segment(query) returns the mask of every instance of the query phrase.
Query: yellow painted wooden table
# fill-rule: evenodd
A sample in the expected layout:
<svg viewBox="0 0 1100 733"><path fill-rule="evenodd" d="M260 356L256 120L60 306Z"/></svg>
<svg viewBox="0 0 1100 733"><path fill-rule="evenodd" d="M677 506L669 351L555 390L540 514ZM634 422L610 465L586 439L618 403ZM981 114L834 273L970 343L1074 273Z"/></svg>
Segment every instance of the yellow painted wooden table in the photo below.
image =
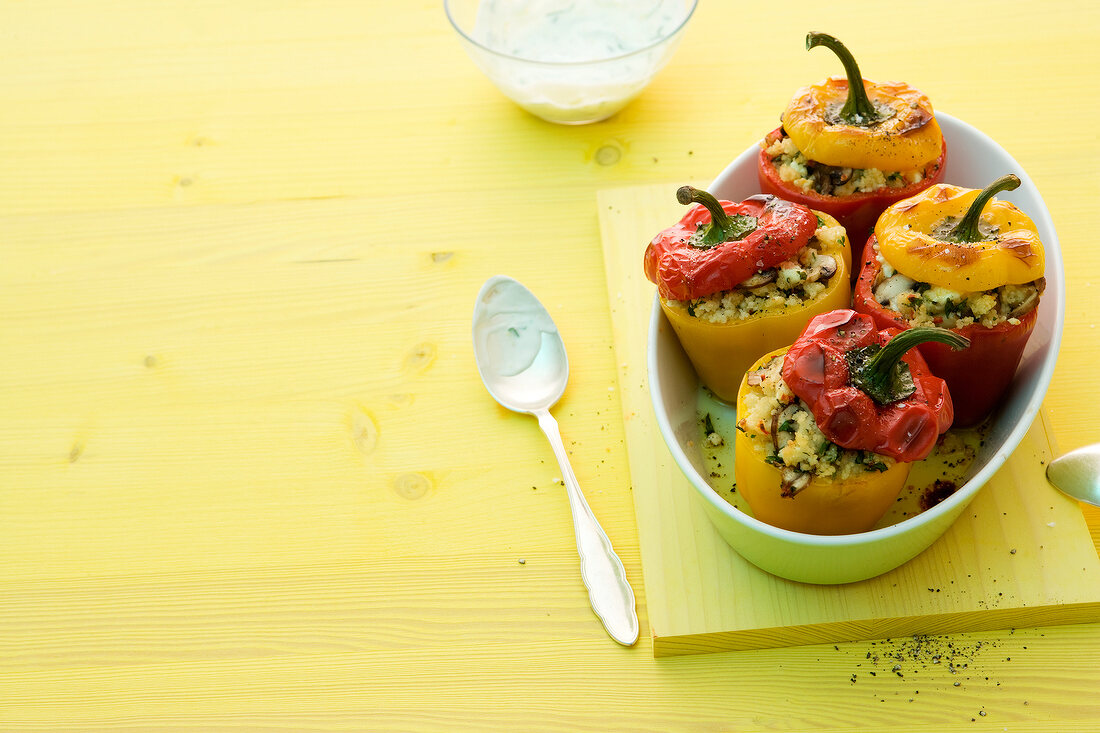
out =
<svg viewBox="0 0 1100 733"><path fill-rule="evenodd" d="M1042 192L1058 229L1067 265L1067 314L1063 351L1044 407L1061 450L1100 440L1096 370L1100 256L1094 244L1100 141L1087 123L1097 116L1099 11L1082 3L927 3L900 16L878 4L764 6L703 2L674 60L639 99L608 122L576 128L544 124L503 99L463 54L437 2L0 3L0 225L0 730L304 729L309 730L1096 730L1100 725L1100 624L854 642L654 659L646 605L596 204L598 190L626 185L708 180L769 128L794 88L836 71L826 53L802 51L806 30L833 31L857 52L865 76L910 80L944 110L989 133L1021 163ZM632 649L610 642L588 607L557 467L534 421L499 409L481 389L471 353L470 309L481 282L498 272L516 276L544 299L567 341L573 366L569 390L556 410L581 486L623 559L638 596L644 638ZM1100 511L1085 510L1093 536L1100 539Z"/></svg>

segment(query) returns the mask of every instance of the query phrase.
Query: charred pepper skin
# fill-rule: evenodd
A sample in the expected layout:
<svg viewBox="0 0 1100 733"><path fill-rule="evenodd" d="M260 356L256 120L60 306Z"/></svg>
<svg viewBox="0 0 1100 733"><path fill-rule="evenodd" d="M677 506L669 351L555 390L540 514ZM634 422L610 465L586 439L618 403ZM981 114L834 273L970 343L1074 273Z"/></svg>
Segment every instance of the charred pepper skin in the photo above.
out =
<svg viewBox="0 0 1100 733"><path fill-rule="evenodd" d="M748 504L755 518L770 525L790 531L818 535L840 535L860 533L872 529L893 504L906 483L910 470L910 463L898 462L881 472L870 472L842 481L814 476L806 487L791 496L784 493L782 471L765 460L765 456L754 447L754 441L748 434L738 431L734 442L735 457L734 472L738 491ZM789 347L781 347L760 358L749 371L756 371L775 357L784 357ZM738 397L738 414L746 414L745 399L748 393L747 383L743 378Z"/></svg>
<svg viewBox="0 0 1100 733"><path fill-rule="evenodd" d="M921 181L896 188L888 187L875 191L854 193L846 196L837 196L821 194L814 191L806 191L781 178L777 169L763 147L759 153L757 163L758 183L762 192L829 214L844 227L852 239L853 257L856 262L861 261L863 243L872 230L880 214L892 204L910 197L941 181L944 175L947 153L945 145L935 162L926 168L926 175ZM765 147L781 136L783 128L776 128L765 138Z"/></svg>
<svg viewBox="0 0 1100 733"><path fill-rule="evenodd" d="M984 291L1008 284L1025 284L1042 277L1045 269L1045 252L1035 223L1011 202L992 198L997 191L1015 189L1020 183L1018 176L1006 175L982 191L946 184L938 184L885 210L874 228L881 255L898 271L913 279L960 292Z"/></svg>
<svg viewBox="0 0 1100 733"><path fill-rule="evenodd" d="M963 351L954 351L941 344L929 343L917 347L933 372L945 380L952 395L955 414L954 424L959 427L972 427L982 422L998 406L1011 385L1025 348L1037 322L1038 310L1034 309L1019 318L1017 325L1005 321L993 327L985 327L978 323L950 330L970 340L970 347ZM870 315L879 328L907 329L910 325L900 315L878 303L873 294L874 286L882 267L874 248L875 238L873 234L865 247L861 271L854 290L853 306L857 311Z"/></svg>
<svg viewBox="0 0 1100 733"><path fill-rule="evenodd" d="M740 384L737 406L739 415L748 415L749 374L763 368L773 358L782 357L781 379L809 409L819 429L830 442L842 447L892 457L897 462L881 471L866 470L842 480L812 474L804 487L792 492L783 477L784 469L772 464L781 450L773 434L774 453L761 447L760 436L747 432L751 427L740 428L735 439L735 476L738 488L757 519L782 529L813 534L849 534L870 530L890 508L907 479L911 462L925 458L933 450L938 436L950 427L953 415L951 397L943 381L931 373L913 346L926 338L944 339L961 348L965 341L933 329L915 329L901 333L877 329L872 318L848 309L840 309L814 317L791 347L778 349L759 359Z"/></svg>
<svg viewBox="0 0 1100 733"><path fill-rule="evenodd" d="M930 454L939 436L951 426L954 414L952 398L944 381L932 372L923 358L915 349L906 350L900 358L912 381L912 391L909 395L889 397L882 401L857 381L851 353L870 347L885 347L902 332L895 329L878 329L872 317L849 309L843 309L820 315L811 320L785 356L782 372L784 380L793 392L808 405L818 426L829 440L844 448L869 451L905 462L921 460ZM930 329L921 329L930 337L939 337Z"/></svg>
<svg viewBox="0 0 1100 733"><path fill-rule="evenodd" d="M677 224L659 233L648 245L644 257L644 268L648 279L657 285L660 296L665 299L685 301L710 295L733 288L759 271L766 270L795 255L812 237L817 227L817 218L808 208L768 196L753 196L739 203L724 200L718 202L727 215L756 219L756 224L752 231L739 239L704 247L696 245L700 230L712 226L715 218L704 205L694 205Z"/></svg>
<svg viewBox="0 0 1100 733"><path fill-rule="evenodd" d="M813 315L850 305L852 261L849 236L845 235L839 244L823 244L822 254L832 256L837 264L837 271L829 280L822 295L797 307L788 308L778 313L764 313L750 318L719 323L704 321L692 315L681 299L669 299L658 292L660 306L682 345L702 383L720 399L730 403L735 401L742 376L759 354L792 342ZM685 231L695 232L698 222L709 222L704 208L701 212L693 209L677 226L665 231L656 239L682 237ZM832 217L807 210L816 232L819 216L824 227L839 226ZM745 279L722 283L719 291L731 289ZM730 212L743 211L730 202L721 203ZM750 276L758 270L753 261ZM647 259L646 274L651 271ZM734 277L744 274L740 270Z"/></svg>
<svg viewBox="0 0 1100 733"><path fill-rule="evenodd" d="M942 179L946 157L946 145L929 99L917 89L903 82L875 82L864 79L853 56L839 40L827 34L810 32L806 38L806 49L824 46L835 52L845 69L845 77L830 77L819 83L801 88L792 97L781 117L782 125L765 138L764 148L786 134L808 160L827 166L856 169L874 168L887 172L921 171L924 177L921 181L897 188L887 188L843 196L806 192L781 178L770 157L762 150L758 158L758 178L762 191L805 204L835 216L858 243L862 243L884 208ZM856 243L854 253L858 262L860 254Z"/></svg>
<svg viewBox="0 0 1100 733"><path fill-rule="evenodd" d="M987 290L1003 285L1028 283L1043 277L1046 256L1033 221L1011 203L991 199L994 192L1018 187L1020 179L1006 175L982 191L940 184L886 210L866 245L853 299L854 308L873 317L880 328L909 328L908 321L876 301L873 291L882 269L880 255L895 269L911 279L961 292ZM956 352L931 342L918 347L934 372L945 379L954 398L957 426L975 426L993 412L1008 391L1038 318L1038 306L1010 321L1006 320L990 328L979 323L949 329L971 341L969 349ZM997 233L984 235L977 231L979 222L986 231Z"/></svg>

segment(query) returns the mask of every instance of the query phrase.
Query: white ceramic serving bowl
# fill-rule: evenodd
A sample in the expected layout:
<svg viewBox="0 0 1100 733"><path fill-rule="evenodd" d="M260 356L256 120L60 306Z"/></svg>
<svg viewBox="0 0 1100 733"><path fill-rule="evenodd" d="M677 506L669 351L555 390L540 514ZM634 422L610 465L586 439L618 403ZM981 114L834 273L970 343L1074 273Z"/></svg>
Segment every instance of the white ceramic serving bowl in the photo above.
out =
<svg viewBox="0 0 1100 733"><path fill-rule="evenodd" d="M695 9L698 0L649 0L645 2L599 2L608 15L596 16L596 3L557 2L553 0L444 0L446 14L471 59L504 94L526 110L547 121L564 124L585 124L609 118L637 96L672 56ZM548 44L533 52L517 40L532 35L544 37L533 42ZM618 47L613 43L604 43L607 39L628 41L629 51L604 51L601 47ZM583 30L557 30L565 27L562 18L574 17ZM555 27L534 25L551 14L558 19ZM625 18L633 18L628 35Z"/></svg>
<svg viewBox="0 0 1100 733"><path fill-rule="evenodd" d="M1034 220L1045 248L1047 288L1040 303L1038 321L1012 385L972 466L969 479L950 497L923 513L865 533L837 536L809 535L775 528L744 513L719 496L706 481L700 439L697 406L700 383L655 298L650 324L648 359L650 390L659 427L672 456L697 493L715 529L739 554L762 569L787 579L820 584L846 583L873 577L902 565L932 544L957 518L989 478L1003 465L1034 421L1050 382L1060 345L1065 307L1065 281L1062 257L1053 223L1036 187L1021 166L992 139L966 123L939 112L937 117L948 146L944 182L979 189L1005 173L1014 173L1022 179L1019 189L998 195L1013 202ZM708 190L718 198L738 201L758 192L756 162L759 148L755 144L739 156L712 182Z"/></svg>

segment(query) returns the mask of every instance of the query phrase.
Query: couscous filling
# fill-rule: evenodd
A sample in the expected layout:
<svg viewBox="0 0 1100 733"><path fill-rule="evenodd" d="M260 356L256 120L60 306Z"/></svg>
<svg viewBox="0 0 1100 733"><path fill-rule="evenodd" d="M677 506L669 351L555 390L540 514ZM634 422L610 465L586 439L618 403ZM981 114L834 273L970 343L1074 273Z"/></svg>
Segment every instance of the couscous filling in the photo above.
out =
<svg viewBox="0 0 1100 733"><path fill-rule="evenodd" d="M809 407L793 393L782 378L783 357L777 356L747 376L748 388L744 398L744 414L739 415L737 429L749 436L753 447L765 461L781 469L784 495L793 495L808 485L813 476L843 480L869 472L884 472L896 463L895 459L869 451L844 449L828 440L818 427Z"/></svg>
<svg viewBox="0 0 1100 733"><path fill-rule="evenodd" d="M1037 307L1041 295L1045 288L1045 277L1023 284L1010 284L989 290L963 293L914 280L898 272L879 253L878 260L881 264L881 270L873 286L874 299L882 306L895 312L912 326L933 326L945 328L960 328L977 323L990 328L1005 322L1018 326L1020 317Z"/></svg>
<svg viewBox="0 0 1100 733"><path fill-rule="evenodd" d="M671 301L684 307L690 315L708 322L723 323L749 318L765 313L777 313L789 308L799 307L818 298L827 288L831 279L838 272L838 263L832 255L824 254L826 250L837 251L843 247L846 235L843 226L823 226L819 220L819 225L810 241L799 250L797 257L782 263L775 268L760 272L732 289L688 301Z"/></svg>
<svg viewBox="0 0 1100 733"><path fill-rule="evenodd" d="M808 159L797 147L789 137L784 134L776 140L766 139L762 144L782 180L792 184L805 192L815 192L822 195L845 196L857 193L872 192L887 188L898 188L921 182L930 171L921 170L901 171L884 171L874 168L860 169L825 165Z"/></svg>

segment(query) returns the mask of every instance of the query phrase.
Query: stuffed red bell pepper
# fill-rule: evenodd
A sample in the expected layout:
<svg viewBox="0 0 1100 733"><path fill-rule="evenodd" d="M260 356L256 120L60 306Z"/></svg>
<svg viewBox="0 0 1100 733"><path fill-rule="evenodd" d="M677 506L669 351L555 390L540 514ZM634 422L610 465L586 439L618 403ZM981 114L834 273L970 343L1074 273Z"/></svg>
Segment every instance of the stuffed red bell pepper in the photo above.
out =
<svg viewBox="0 0 1100 733"><path fill-rule="evenodd" d="M844 308L814 317L792 346L767 354L745 375L738 398L738 432L735 445L735 472L738 490L759 520L789 530L817 534L846 534L870 530L892 505L908 477L910 463L928 457L940 435L952 424L952 400L944 381L934 375L913 347L931 338L957 348L965 346L966 339L940 329L878 330L871 317Z"/></svg>
<svg viewBox="0 0 1100 733"><path fill-rule="evenodd" d="M807 49L824 45L839 56L847 78L833 77L798 90L781 116L781 126L765 137L758 159L758 178L762 191L826 212L836 218L854 239L853 252L858 263L864 238L869 234L879 214L892 203L911 196L942 179L947 149L928 97L904 82L874 82L863 79L852 55L840 41L826 34L808 33L806 40Z"/></svg>
<svg viewBox="0 0 1100 733"><path fill-rule="evenodd" d="M872 316L880 327L935 326L967 337L972 345L964 352L954 352L934 343L919 347L934 372L946 380L955 402L956 424L962 426L978 424L995 408L1010 385L1037 319L1039 299L1044 289L1044 252L1035 223L1012 203L995 199L996 193L1018 187L1020 179L1009 174L981 191L940 184L885 210L865 248L862 270L855 288L854 308Z"/></svg>
<svg viewBox="0 0 1100 733"><path fill-rule="evenodd" d="M693 205L679 223L659 233L647 247L644 260L645 274L657 286L660 305L703 383L722 400L734 401L743 373L761 353L791 342L813 315L850 304L851 253L846 233L833 218L770 196L754 196L742 202L719 201L706 192L684 186L676 194L681 204Z"/></svg>

